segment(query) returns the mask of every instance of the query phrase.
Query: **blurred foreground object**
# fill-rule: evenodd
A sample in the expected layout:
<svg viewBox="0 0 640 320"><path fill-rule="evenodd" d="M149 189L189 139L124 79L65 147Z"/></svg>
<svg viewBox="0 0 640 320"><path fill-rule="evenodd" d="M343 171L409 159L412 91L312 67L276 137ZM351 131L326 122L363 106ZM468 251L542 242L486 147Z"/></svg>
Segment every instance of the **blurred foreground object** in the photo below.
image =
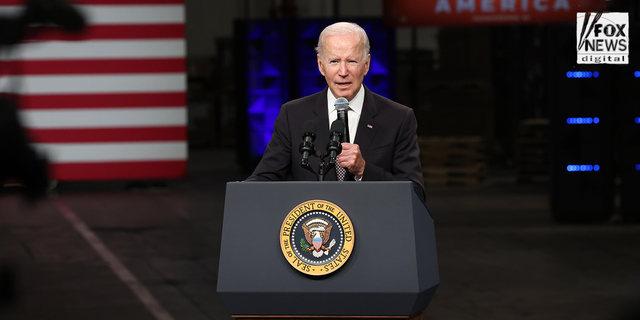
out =
<svg viewBox="0 0 640 320"><path fill-rule="evenodd" d="M12 45L17 43L24 38L26 27L31 24L53 24L58 26L67 31L78 32L84 29L86 25L85 18L74 8L69 4L59 0L30 0L26 2L26 7L22 15L15 17L0 17L0 48L6 49L8 45Z"/></svg>
<svg viewBox="0 0 640 320"><path fill-rule="evenodd" d="M44 23L42 24L52 23L68 31L78 32L83 30L86 24L84 18L77 10L67 3L57 0L29 0L27 3L27 7L24 16L25 21L27 24L38 23Z"/></svg>
<svg viewBox="0 0 640 320"><path fill-rule="evenodd" d="M28 143L26 136L17 116L16 105L6 98L0 99L0 181L4 181L8 179L19 179L26 188L24 193L30 200L44 195L47 189L48 183L48 167L47 162L44 158L40 157Z"/></svg>
<svg viewBox="0 0 640 320"><path fill-rule="evenodd" d="M15 300L16 296L16 280L15 271L13 267L9 265L0 264L0 309L6 305L11 304Z"/></svg>
<svg viewBox="0 0 640 320"><path fill-rule="evenodd" d="M25 187L24 192L28 199L34 199L44 195L48 186L48 164L46 159L38 155L29 144L24 130L18 118L17 111L18 105L6 95L0 99L0 182L17 179ZM83 30L86 24L83 16L69 4L59 0L27 0L24 12L21 16L0 19L0 48L6 50L23 39L27 25L34 24L54 24L68 31L77 32Z"/></svg>

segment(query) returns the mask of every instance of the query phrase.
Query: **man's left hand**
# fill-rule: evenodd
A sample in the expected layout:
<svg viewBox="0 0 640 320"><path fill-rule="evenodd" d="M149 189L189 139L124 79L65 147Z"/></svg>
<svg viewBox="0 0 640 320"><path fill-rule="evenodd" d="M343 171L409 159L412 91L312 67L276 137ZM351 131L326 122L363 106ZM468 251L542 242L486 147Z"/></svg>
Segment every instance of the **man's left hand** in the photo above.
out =
<svg viewBox="0 0 640 320"><path fill-rule="evenodd" d="M342 143L342 151L337 157L340 166L345 168L351 173L357 177L361 177L363 175L365 167L365 161L363 158L359 148L359 145L355 144L346 143Z"/></svg>

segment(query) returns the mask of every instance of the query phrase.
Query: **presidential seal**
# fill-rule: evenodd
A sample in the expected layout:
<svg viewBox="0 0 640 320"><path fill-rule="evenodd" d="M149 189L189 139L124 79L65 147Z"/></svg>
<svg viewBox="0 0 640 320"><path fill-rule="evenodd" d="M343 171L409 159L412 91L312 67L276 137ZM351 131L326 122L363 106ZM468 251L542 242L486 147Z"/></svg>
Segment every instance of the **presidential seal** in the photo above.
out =
<svg viewBox="0 0 640 320"><path fill-rule="evenodd" d="M280 243L282 251L286 259L294 268L303 273L316 276L326 275L339 269L349 258L353 249L355 236L353 226L349 217L341 208L330 202L322 200L311 200L296 206L285 218L280 231Z"/></svg>

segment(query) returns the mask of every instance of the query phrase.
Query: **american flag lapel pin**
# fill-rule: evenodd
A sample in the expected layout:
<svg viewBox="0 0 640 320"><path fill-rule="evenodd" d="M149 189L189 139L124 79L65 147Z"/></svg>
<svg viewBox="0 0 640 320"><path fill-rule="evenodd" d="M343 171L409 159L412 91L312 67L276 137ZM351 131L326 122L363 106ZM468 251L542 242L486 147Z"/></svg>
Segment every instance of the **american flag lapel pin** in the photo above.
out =
<svg viewBox="0 0 640 320"><path fill-rule="evenodd" d="M370 130L371 129L374 127L370 124L367 124L367 126Z"/></svg>

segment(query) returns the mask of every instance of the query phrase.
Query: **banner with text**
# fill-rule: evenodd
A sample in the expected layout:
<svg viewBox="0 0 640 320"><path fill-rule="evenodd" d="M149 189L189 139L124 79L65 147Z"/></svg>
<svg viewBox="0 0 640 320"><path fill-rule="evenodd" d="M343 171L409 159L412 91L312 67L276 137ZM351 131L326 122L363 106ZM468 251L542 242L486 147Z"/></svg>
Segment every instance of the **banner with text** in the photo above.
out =
<svg viewBox="0 0 640 320"><path fill-rule="evenodd" d="M607 8L605 0L384 0L384 13L385 23L390 26L402 27L433 26L488 25L513 24L546 23L575 22L577 12L590 12L603 11Z"/></svg>

